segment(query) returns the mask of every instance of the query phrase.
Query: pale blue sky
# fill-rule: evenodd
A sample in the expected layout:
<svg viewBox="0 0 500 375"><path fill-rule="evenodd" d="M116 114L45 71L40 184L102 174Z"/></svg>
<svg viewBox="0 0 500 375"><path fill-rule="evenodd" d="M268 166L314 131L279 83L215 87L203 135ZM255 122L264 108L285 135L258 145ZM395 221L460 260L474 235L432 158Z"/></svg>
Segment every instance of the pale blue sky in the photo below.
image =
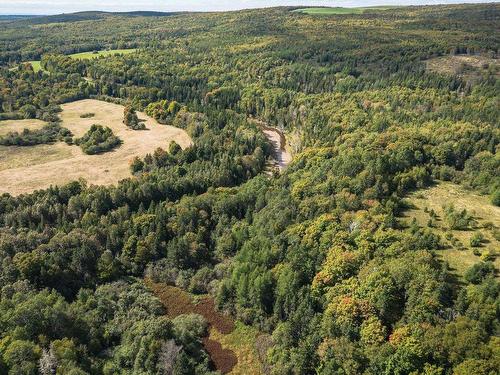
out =
<svg viewBox="0 0 500 375"><path fill-rule="evenodd" d="M339 0L335 1L327 0L214 0L185 0L181 1L169 0L66 0L0 0L0 14L52 14L91 10L118 11L144 10L167 11L216 11L266 7L284 5L307 5L340 6L350 7L359 6L388 5L413 5L474 2L486 2L479 0L363 0L359 1L351 0Z"/></svg>

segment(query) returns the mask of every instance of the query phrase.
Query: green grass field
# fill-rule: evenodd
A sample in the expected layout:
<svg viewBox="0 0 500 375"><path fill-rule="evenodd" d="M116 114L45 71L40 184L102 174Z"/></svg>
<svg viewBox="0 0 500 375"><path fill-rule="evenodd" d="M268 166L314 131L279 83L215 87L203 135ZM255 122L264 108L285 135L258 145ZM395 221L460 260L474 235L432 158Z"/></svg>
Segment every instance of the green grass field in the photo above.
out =
<svg viewBox="0 0 500 375"><path fill-rule="evenodd" d="M43 70L41 66L41 62L39 61L29 61L28 64L29 62L32 66L34 71L37 72L41 70Z"/></svg>
<svg viewBox="0 0 500 375"><path fill-rule="evenodd" d="M395 6L378 6L376 7L359 7L354 8L334 7L329 8L329 7L304 8L293 10L296 12L308 14L313 15L330 15L353 14L361 14L367 11L374 10L385 10L395 8Z"/></svg>
<svg viewBox="0 0 500 375"><path fill-rule="evenodd" d="M105 50L93 52L87 52L79 53L68 55L70 58L75 59L83 60L84 59L92 59L100 57L105 57L114 55L119 54L123 55L132 53L137 51L137 49L116 49L114 50ZM35 72L42 70L41 63L40 61L28 61L32 66Z"/></svg>
<svg viewBox="0 0 500 375"><path fill-rule="evenodd" d="M441 182L436 185L426 189L422 189L410 194L405 200L413 207L406 211L402 221L408 226L414 218L420 227L425 227L441 237L444 248L437 251L437 255L443 260L448 262L460 277L474 264L486 259L485 255L489 253L498 272L500 268L500 258L497 253L500 248L500 242L494 233L500 229L500 208L492 205L487 196L480 195L449 182ZM443 209L445 204L453 204L457 210L465 209L474 217L474 224L463 230L452 230L447 225ZM479 232L485 237L480 246L474 248L470 245L471 237ZM432 228L427 225L431 215L428 212L432 209L436 214L436 219Z"/></svg>
<svg viewBox="0 0 500 375"><path fill-rule="evenodd" d="M41 70L43 70L41 66L41 62L39 61L28 61L24 63L31 64L32 66L34 71L37 72ZM14 71L18 69L18 67L17 65L9 69L10 71Z"/></svg>

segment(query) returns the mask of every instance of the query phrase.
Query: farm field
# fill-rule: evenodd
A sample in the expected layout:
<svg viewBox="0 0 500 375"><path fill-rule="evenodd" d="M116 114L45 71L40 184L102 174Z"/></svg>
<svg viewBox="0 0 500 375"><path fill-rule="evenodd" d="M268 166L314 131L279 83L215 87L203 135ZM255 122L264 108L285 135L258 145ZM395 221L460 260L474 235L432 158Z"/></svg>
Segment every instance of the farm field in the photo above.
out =
<svg viewBox="0 0 500 375"><path fill-rule="evenodd" d="M117 136L123 140L123 144L114 151L98 155L85 155L77 145L70 146L60 142L52 145L45 145L30 147L4 147L0 149L0 193L8 192L15 195L25 193L55 185L63 184L82 178L94 184L101 185L108 185L113 184L124 178L131 176L129 169L129 161L135 156L143 156L159 147L167 149L170 142L174 139L183 149L191 144L190 138L183 130L170 126L159 124L154 120L142 113L138 114L140 118L145 120L147 130L141 131L130 130L122 123L123 117L123 106L95 100L88 99L62 105L62 126L68 128L76 137L80 137L89 129L92 124L99 124L110 127ZM95 113L94 118L79 118L83 113ZM18 127L21 131L27 121L21 119ZM12 130L15 122L9 120L6 125Z"/></svg>
<svg viewBox="0 0 500 375"><path fill-rule="evenodd" d="M404 221L408 226L414 218L420 227L426 227L430 217L429 211L433 210L437 215L436 223L431 230L440 235L445 248L438 251L438 255L456 271L458 275L462 275L468 268L484 259L486 253L493 254L500 250L500 241L494 237L494 231L500 231L500 207L493 206L490 202L488 197L476 194L452 183L442 182L432 187L410 194L406 201L413 207L405 213ZM472 215L475 222L466 230L450 230L445 222L443 208L444 204L452 204L457 211L466 210ZM485 238L479 247L473 248L470 244L471 237L479 231ZM498 255L494 261L495 268L500 271L500 260Z"/></svg>

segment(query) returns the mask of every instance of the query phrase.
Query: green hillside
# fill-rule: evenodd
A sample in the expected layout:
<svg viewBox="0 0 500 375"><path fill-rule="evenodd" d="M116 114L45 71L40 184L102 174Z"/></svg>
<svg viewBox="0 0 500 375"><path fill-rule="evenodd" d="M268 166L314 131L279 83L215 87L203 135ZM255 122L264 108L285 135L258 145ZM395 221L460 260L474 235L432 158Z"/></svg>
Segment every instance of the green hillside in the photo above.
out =
<svg viewBox="0 0 500 375"><path fill-rule="evenodd" d="M0 124L13 129L0 137L0 374L124 374L308 374L493 375L500 369L499 343L498 212L500 205L500 127L498 58L500 3L405 7L353 12L327 16L306 15L291 7L161 16L106 14L62 15L42 22L25 20L2 23L0 30ZM84 152L67 136L43 134L21 128L48 122L50 129L91 127L96 121L120 135L123 145L99 156L110 160L103 165L87 158L88 180L75 178L72 183L41 188L35 184L48 175L76 176L64 159ZM130 136L154 147L112 164L113 156L127 147ZM19 177L28 177L22 194L7 188ZM168 130L187 140L182 144L157 135ZM118 174L127 178L100 184L104 177ZM46 72L27 64L22 61L40 61ZM126 125L146 123L139 132ZM107 58L86 58L105 53ZM23 174L21 163L32 172Z"/></svg>

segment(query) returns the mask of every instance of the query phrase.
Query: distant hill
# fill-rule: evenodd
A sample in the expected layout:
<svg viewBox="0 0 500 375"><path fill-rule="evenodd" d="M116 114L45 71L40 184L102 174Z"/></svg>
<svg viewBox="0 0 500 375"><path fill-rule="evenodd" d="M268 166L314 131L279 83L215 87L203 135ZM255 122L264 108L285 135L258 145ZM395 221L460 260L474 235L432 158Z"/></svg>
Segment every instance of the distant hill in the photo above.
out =
<svg viewBox="0 0 500 375"><path fill-rule="evenodd" d="M72 22L92 20L97 20L115 16L126 17L161 17L170 16L179 13L171 12L138 11L128 12L113 12L91 11L82 12L43 16L3 16L6 17L20 17L18 18L6 18L6 20L14 20L16 21L21 20L21 22L28 24L42 24L55 23Z"/></svg>
<svg viewBox="0 0 500 375"><path fill-rule="evenodd" d="M41 17L37 15L0 15L0 21L5 21L20 20L33 18L37 17Z"/></svg>

